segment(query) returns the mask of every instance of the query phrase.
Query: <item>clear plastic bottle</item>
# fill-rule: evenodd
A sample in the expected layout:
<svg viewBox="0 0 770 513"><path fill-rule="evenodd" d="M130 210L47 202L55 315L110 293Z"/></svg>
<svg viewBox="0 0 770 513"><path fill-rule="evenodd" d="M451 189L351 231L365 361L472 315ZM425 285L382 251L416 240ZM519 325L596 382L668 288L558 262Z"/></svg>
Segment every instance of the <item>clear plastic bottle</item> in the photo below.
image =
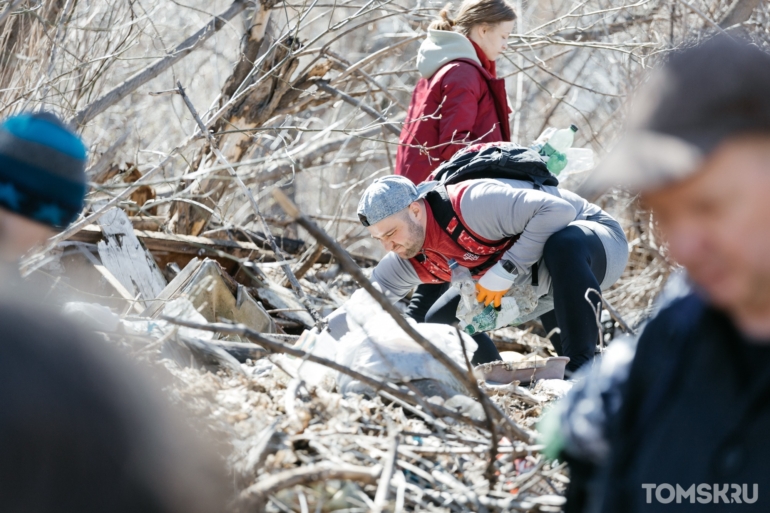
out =
<svg viewBox="0 0 770 513"><path fill-rule="evenodd" d="M451 285L459 290L462 299L468 312L472 311L475 306L475 283L468 268L459 265L457 261L449 258L448 262L451 273Z"/></svg>
<svg viewBox="0 0 770 513"><path fill-rule="evenodd" d="M539 152L545 156L549 156L555 152L559 152L563 153L567 149L571 147L574 141L574 134L578 131L578 127L573 124L568 128L556 130Z"/></svg>
<svg viewBox="0 0 770 513"><path fill-rule="evenodd" d="M568 128L555 131L548 141L540 150L541 155L548 157L547 166L550 172L557 175L567 166L567 158L565 154L566 150L570 148L574 141L574 134L578 131L578 127L573 124Z"/></svg>

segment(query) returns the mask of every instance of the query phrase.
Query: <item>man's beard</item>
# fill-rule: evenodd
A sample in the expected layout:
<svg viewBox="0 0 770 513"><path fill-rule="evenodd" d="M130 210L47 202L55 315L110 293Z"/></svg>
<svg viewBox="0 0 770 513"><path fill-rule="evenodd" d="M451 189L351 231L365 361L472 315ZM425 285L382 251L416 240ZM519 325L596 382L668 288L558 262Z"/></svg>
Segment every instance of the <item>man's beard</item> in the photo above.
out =
<svg viewBox="0 0 770 513"><path fill-rule="evenodd" d="M411 218L407 217L409 237L409 245L403 245L404 251L404 256L398 255L404 259L409 259L415 257L422 249L425 238L425 230L419 223L412 220Z"/></svg>

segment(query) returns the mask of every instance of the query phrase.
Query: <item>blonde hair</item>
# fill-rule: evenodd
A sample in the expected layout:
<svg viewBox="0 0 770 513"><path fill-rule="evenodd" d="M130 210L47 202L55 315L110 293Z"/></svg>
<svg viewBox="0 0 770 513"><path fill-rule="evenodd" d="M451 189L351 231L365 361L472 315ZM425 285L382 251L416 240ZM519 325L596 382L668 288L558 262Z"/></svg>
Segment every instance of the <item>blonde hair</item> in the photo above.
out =
<svg viewBox="0 0 770 513"><path fill-rule="evenodd" d="M433 21L429 27L431 29L449 31L455 30L467 36L473 27L480 24L493 25L502 22L516 20L516 14L512 6L505 0L464 0L460 7L455 19L450 19L451 4L447 4L439 13L439 18Z"/></svg>

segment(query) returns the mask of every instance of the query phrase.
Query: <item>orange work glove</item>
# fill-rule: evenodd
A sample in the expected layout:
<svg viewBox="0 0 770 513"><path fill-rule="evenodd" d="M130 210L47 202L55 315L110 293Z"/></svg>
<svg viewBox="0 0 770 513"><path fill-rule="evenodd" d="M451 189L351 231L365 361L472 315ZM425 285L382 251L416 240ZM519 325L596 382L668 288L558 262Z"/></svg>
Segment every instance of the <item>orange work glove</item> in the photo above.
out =
<svg viewBox="0 0 770 513"><path fill-rule="evenodd" d="M506 292L510 289L518 275L509 273L503 266L502 262L498 262L483 275L476 285L477 295L477 301L487 306L493 303L495 308L500 308L502 298Z"/></svg>

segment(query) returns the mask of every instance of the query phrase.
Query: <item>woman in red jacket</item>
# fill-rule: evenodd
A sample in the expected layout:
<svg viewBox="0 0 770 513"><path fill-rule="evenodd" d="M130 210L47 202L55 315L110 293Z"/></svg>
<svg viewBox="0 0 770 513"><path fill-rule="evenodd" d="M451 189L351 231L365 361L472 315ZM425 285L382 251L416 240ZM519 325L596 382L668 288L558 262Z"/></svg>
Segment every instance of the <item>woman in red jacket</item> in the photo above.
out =
<svg viewBox="0 0 770 513"><path fill-rule="evenodd" d="M504 81L496 77L495 61L505 49L516 18L514 10L505 0L465 0L461 5L456 18L450 20L448 8L441 10L439 19L430 24L427 37L418 51L417 66L422 78L417 83L401 133L394 173L405 176L417 184L427 179L431 172L465 146L476 143L510 141L509 112ZM447 289L447 284L423 284L415 289L407 314L418 322L424 322L427 311Z"/></svg>
<svg viewBox="0 0 770 513"><path fill-rule="evenodd" d="M464 0L455 20L450 19L447 7L441 11L440 18L430 25L427 37L418 51L417 64L421 78L416 85L400 137L395 173L409 178L416 184L425 180L433 170L465 146L476 143L510 141L508 117L510 112L506 97L504 80L496 77L495 61L504 51L516 17L514 10L505 0Z"/></svg>

